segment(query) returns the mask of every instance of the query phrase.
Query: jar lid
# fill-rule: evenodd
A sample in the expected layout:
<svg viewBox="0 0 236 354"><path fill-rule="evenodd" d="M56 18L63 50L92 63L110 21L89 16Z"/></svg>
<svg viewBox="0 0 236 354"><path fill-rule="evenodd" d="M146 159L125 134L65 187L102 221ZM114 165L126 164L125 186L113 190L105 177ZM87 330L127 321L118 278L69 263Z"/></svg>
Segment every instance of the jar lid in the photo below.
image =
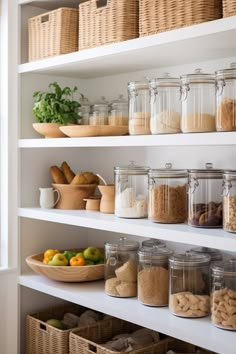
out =
<svg viewBox="0 0 236 354"><path fill-rule="evenodd" d="M214 169L212 163L206 163L205 166L207 168L203 169L192 169L188 170L189 176L191 177L195 177L204 179L213 178L223 178L223 170L219 169Z"/></svg>
<svg viewBox="0 0 236 354"><path fill-rule="evenodd" d="M215 84L215 78L214 74L207 73L203 73L202 70L203 69L195 69L195 72L191 74L187 74L180 76L180 79L183 85L184 84L199 83L199 84L204 83L210 83Z"/></svg>
<svg viewBox="0 0 236 354"><path fill-rule="evenodd" d="M128 89L129 91L138 90L145 90L149 89L149 82L147 81L132 81L134 82L129 82L128 85Z"/></svg>
<svg viewBox="0 0 236 354"><path fill-rule="evenodd" d="M118 99L113 101L111 104L111 106L112 110L119 109L119 108L122 109L127 109L128 107L128 101L126 100L125 99L123 95L121 95L123 94L119 95Z"/></svg>
<svg viewBox="0 0 236 354"><path fill-rule="evenodd" d="M187 251L186 253L182 254L175 254L172 256L171 256L169 260L171 265L184 266L190 266L195 267L193 266L208 265L210 262L211 258L209 255L205 254L198 254Z"/></svg>
<svg viewBox="0 0 236 354"><path fill-rule="evenodd" d="M236 180L236 170L224 170L223 173L223 178L227 180Z"/></svg>
<svg viewBox="0 0 236 354"><path fill-rule="evenodd" d="M180 79L178 78L171 77L169 73L165 73L162 77L154 78L149 81L150 86L151 88L162 87L169 87L167 86L174 87L179 87L180 85Z"/></svg>
<svg viewBox="0 0 236 354"><path fill-rule="evenodd" d="M135 164L132 160L129 165L121 167L114 167L114 171L117 173L121 174L138 175L143 175L147 174L150 168L148 167L135 165Z"/></svg>
<svg viewBox="0 0 236 354"><path fill-rule="evenodd" d="M82 96L79 101L79 102L81 106L82 107L86 106L90 106L91 104L88 99L87 97L83 96Z"/></svg>
<svg viewBox="0 0 236 354"><path fill-rule="evenodd" d="M142 247L145 248L151 248L155 246L158 247L166 247L166 244L160 240L156 239L151 239L150 237L150 239L142 241Z"/></svg>
<svg viewBox="0 0 236 354"><path fill-rule="evenodd" d="M105 243L105 247L112 251L137 251L139 248L139 242L130 240L128 240L124 237L121 237L119 240L115 241L106 241Z"/></svg>
<svg viewBox="0 0 236 354"><path fill-rule="evenodd" d="M184 169L172 169L172 164L170 163L166 163L165 166L165 168L157 169L150 169L148 173L149 177L170 178L183 178L188 176L188 171Z"/></svg>
<svg viewBox="0 0 236 354"><path fill-rule="evenodd" d="M218 262L214 263L211 267L212 272L217 274L217 273L226 275L227 276L235 276L236 274L236 259L234 258L232 258L226 261Z"/></svg>
<svg viewBox="0 0 236 354"><path fill-rule="evenodd" d="M98 101L95 103L94 103L92 107L93 107L93 110L102 109L103 109L107 110L109 107L109 103L104 96L102 96L100 101Z"/></svg>
<svg viewBox="0 0 236 354"><path fill-rule="evenodd" d="M217 81L218 80L223 79L235 79L236 77L236 63L234 62L230 64L230 68L226 69L222 69L215 72L216 76Z"/></svg>
<svg viewBox="0 0 236 354"><path fill-rule="evenodd" d="M170 249L166 248L162 247L164 248L155 247L155 246L152 248L141 248L139 252L138 253L139 259L142 261L148 261L146 262L153 260L168 260L169 258L173 253Z"/></svg>
<svg viewBox="0 0 236 354"><path fill-rule="evenodd" d="M190 253L191 252L195 253L200 254L198 253L210 255L211 259L211 261L218 261L222 260L222 253L218 250L213 248L203 247L198 247L190 249Z"/></svg>

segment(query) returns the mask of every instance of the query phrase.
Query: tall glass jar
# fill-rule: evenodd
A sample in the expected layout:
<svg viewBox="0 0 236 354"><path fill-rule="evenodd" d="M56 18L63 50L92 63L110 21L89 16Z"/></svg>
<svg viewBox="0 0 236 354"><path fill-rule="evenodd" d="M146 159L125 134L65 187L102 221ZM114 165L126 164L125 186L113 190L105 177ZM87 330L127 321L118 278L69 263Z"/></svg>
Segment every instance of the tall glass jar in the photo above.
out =
<svg viewBox="0 0 236 354"><path fill-rule="evenodd" d="M196 69L194 73L181 76L181 88L182 108L181 129L183 133L200 132L211 132L216 130L215 109L215 79L214 75L210 74L203 73L200 69Z"/></svg>
<svg viewBox="0 0 236 354"><path fill-rule="evenodd" d="M90 117L89 124L92 125L106 125L108 124L108 120L109 104L106 100L105 97L101 97L101 100L93 105L92 110L92 114Z"/></svg>
<svg viewBox="0 0 236 354"><path fill-rule="evenodd" d="M138 253L138 299L142 304L150 306L168 306L169 286L169 271L168 260L172 253L169 249L165 248L154 247L152 248L142 248Z"/></svg>
<svg viewBox="0 0 236 354"><path fill-rule="evenodd" d="M208 315L210 311L210 295L209 272L210 256L201 254L198 255L187 252L184 254L176 254L169 258L170 274L169 309L172 314L183 317L203 317Z"/></svg>
<svg viewBox="0 0 236 354"><path fill-rule="evenodd" d="M223 228L224 230L229 232L236 233L236 170L227 170L229 171L224 171L223 176Z"/></svg>
<svg viewBox="0 0 236 354"><path fill-rule="evenodd" d="M117 126L123 125L128 126L129 122L128 113L128 101L125 100L123 96L124 95L119 95L118 99L112 102L111 105L111 110L109 114L108 120L108 124L110 125Z"/></svg>
<svg viewBox="0 0 236 354"><path fill-rule="evenodd" d="M162 223L184 223L187 219L187 175L187 170L180 170L172 169L172 164L166 164L166 169L150 169L148 174L149 190L149 194L148 217L151 221Z"/></svg>
<svg viewBox="0 0 236 354"><path fill-rule="evenodd" d="M179 133L180 133L181 108L180 93L180 80L177 78L173 78L168 75L170 74L166 74L161 78L157 78L150 80L149 84L150 90L150 107L151 115L150 126L152 134Z"/></svg>
<svg viewBox="0 0 236 354"><path fill-rule="evenodd" d="M134 82L130 82L128 85L129 101L129 135L147 135L151 134L150 127L150 106L149 89L149 85L148 81L138 81Z"/></svg>
<svg viewBox="0 0 236 354"><path fill-rule="evenodd" d="M146 218L148 213L147 211L148 189L148 178L147 178L149 167L138 166L131 162L130 165L122 167L115 167L115 215L119 217L128 218Z"/></svg>
<svg viewBox="0 0 236 354"><path fill-rule="evenodd" d="M232 330L236 330L236 318L235 314L236 302L236 259L232 259L224 262L215 263L212 267L212 281L211 304L211 320L214 325L220 328L225 329Z"/></svg>
<svg viewBox="0 0 236 354"><path fill-rule="evenodd" d="M206 169L193 169L189 170L189 182L188 205L188 224L195 227L210 228L222 228L222 191L223 175L223 171L219 169L214 169L212 163L206 163Z"/></svg>
<svg viewBox="0 0 236 354"><path fill-rule="evenodd" d="M82 118L80 124L85 125L89 125L89 120L90 116L91 106L89 101L86 97L82 97L84 98L80 100L81 105L79 109L79 112Z"/></svg>
<svg viewBox="0 0 236 354"><path fill-rule="evenodd" d="M138 263L137 254L139 247L139 243L135 241L128 240L123 237L116 241L109 241L105 242L105 293L112 296L119 297L133 297L137 296L137 267Z"/></svg>
<svg viewBox="0 0 236 354"><path fill-rule="evenodd" d="M142 241L142 248L147 248L149 249L155 247L162 247L160 248L166 247L166 243L165 243L162 241L158 239L153 239L152 238Z"/></svg>
<svg viewBox="0 0 236 354"><path fill-rule="evenodd" d="M192 253L201 254L205 254L210 256L211 258L211 263L218 261L222 261L222 253L218 250L213 248L203 247L197 247L190 249L191 254Z"/></svg>
<svg viewBox="0 0 236 354"><path fill-rule="evenodd" d="M236 131L236 63L231 63L230 68L216 71L216 81L217 85L216 98L216 131Z"/></svg>

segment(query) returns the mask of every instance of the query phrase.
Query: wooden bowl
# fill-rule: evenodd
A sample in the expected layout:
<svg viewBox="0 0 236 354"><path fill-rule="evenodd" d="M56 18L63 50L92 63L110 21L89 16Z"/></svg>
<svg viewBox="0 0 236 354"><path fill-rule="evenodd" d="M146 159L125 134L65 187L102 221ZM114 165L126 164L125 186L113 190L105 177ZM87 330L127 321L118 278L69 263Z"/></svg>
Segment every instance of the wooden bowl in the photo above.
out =
<svg viewBox="0 0 236 354"><path fill-rule="evenodd" d="M58 128L63 125L55 123L54 123L33 123L32 125L35 130L41 135L42 135L46 138L55 138L68 137Z"/></svg>
<svg viewBox="0 0 236 354"><path fill-rule="evenodd" d="M43 253L37 254L26 257L26 262L31 269L35 272L39 274L47 277L53 280L65 282L85 282L90 281L99 280L104 278L104 264L93 265L79 266L50 266L43 263ZM74 249L70 251L80 252L82 249ZM103 253L104 251L102 248L101 250Z"/></svg>
<svg viewBox="0 0 236 354"><path fill-rule="evenodd" d="M77 125L73 126L64 126L60 127L60 130L68 136L71 137L87 137L106 136L116 136L127 135L128 133L128 126L121 126L99 125L95 126L89 125Z"/></svg>
<svg viewBox="0 0 236 354"><path fill-rule="evenodd" d="M60 197L58 202L55 207L55 208L59 209L70 210L78 210L85 209L86 203L84 199L93 195L96 189L97 185L95 184L78 185L64 184L52 184L52 185L59 193Z"/></svg>

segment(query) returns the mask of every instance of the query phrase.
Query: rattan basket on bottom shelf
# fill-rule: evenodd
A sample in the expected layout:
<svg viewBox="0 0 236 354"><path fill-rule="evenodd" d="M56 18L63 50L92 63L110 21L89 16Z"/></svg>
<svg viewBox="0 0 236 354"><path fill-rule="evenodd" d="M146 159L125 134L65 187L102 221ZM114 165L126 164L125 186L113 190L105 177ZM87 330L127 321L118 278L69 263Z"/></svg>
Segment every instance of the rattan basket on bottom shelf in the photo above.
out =
<svg viewBox="0 0 236 354"><path fill-rule="evenodd" d="M236 15L236 0L223 0L223 17L227 17Z"/></svg>

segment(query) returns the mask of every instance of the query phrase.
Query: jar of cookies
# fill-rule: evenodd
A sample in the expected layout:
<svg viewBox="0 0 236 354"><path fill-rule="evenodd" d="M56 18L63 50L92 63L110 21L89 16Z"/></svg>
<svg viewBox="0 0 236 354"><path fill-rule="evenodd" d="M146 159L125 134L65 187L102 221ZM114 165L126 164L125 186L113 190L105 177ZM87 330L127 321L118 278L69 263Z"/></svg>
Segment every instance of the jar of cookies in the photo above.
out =
<svg viewBox="0 0 236 354"><path fill-rule="evenodd" d="M236 63L231 63L230 68L225 69L216 71L216 83L217 87L216 94L216 131L236 131Z"/></svg>
<svg viewBox="0 0 236 354"><path fill-rule="evenodd" d="M206 169L193 169L189 170L189 180L188 203L188 224L195 227L208 228L222 228L222 191L223 175L223 171L219 169L214 169L212 163L206 163Z"/></svg>
<svg viewBox="0 0 236 354"><path fill-rule="evenodd" d="M152 134L179 133L181 132L180 128L181 112L180 87L180 79L171 77L169 74L165 74L163 77L152 79L149 84L150 90L150 107L151 115L150 126Z"/></svg>
<svg viewBox="0 0 236 354"><path fill-rule="evenodd" d="M169 309L172 314L182 317L203 317L208 315L210 311L210 289L209 272L210 256L202 254L194 254L190 252L186 252L185 254L176 254L170 257L169 261L170 273Z"/></svg>
<svg viewBox="0 0 236 354"><path fill-rule="evenodd" d="M236 318L235 314L236 302L236 259L231 259L227 261L215 263L212 267L212 281L211 304L211 322L216 326L223 329L236 330Z"/></svg>
<svg viewBox="0 0 236 354"><path fill-rule="evenodd" d="M112 102L111 104L111 108L108 119L108 124L114 126L128 126L129 121L128 114L128 101L126 100L125 99L123 95L119 95L118 99Z"/></svg>
<svg viewBox="0 0 236 354"><path fill-rule="evenodd" d="M236 233L236 170L227 170L229 171L224 171L223 176L223 228L224 230L229 232Z"/></svg>
<svg viewBox="0 0 236 354"><path fill-rule="evenodd" d="M107 125L108 123L109 104L106 100L105 97L101 97L101 100L96 103L92 106L92 115L90 116L89 123L91 125Z"/></svg>
<svg viewBox="0 0 236 354"><path fill-rule="evenodd" d="M138 81L134 82L130 82L128 85L129 101L129 135L147 135L151 134L150 127L150 106L149 89L149 85L148 81Z"/></svg>
<svg viewBox="0 0 236 354"><path fill-rule="evenodd" d="M155 246L151 248L142 248L138 253L138 299L142 304L150 306L156 306L156 307L168 305L169 287L169 269L168 260L172 253L169 249L156 247Z"/></svg>
<svg viewBox="0 0 236 354"><path fill-rule="evenodd" d="M172 164L166 163L166 168L160 169L150 169L148 174L149 194L148 217L151 221L161 223L184 223L187 219L187 186L188 188L187 177L188 177L187 170L177 169L172 169Z"/></svg>
<svg viewBox="0 0 236 354"><path fill-rule="evenodd" d="M116 241L109 241L105 242L105 294L116 297L135 297L137 294L137 254L139 247L139 243L136 241L132 241L123 237Z"/></svg>
<svg viewBox="0 0 236 354"><path fill-rule="evenodd" d="M181 88L182 108L181 129L183 133L200 132L211 132L216 130L215 107L215 78L213 74L203 73L201 69L196 69L193 74L188 74L181 76Z"/></svg>

